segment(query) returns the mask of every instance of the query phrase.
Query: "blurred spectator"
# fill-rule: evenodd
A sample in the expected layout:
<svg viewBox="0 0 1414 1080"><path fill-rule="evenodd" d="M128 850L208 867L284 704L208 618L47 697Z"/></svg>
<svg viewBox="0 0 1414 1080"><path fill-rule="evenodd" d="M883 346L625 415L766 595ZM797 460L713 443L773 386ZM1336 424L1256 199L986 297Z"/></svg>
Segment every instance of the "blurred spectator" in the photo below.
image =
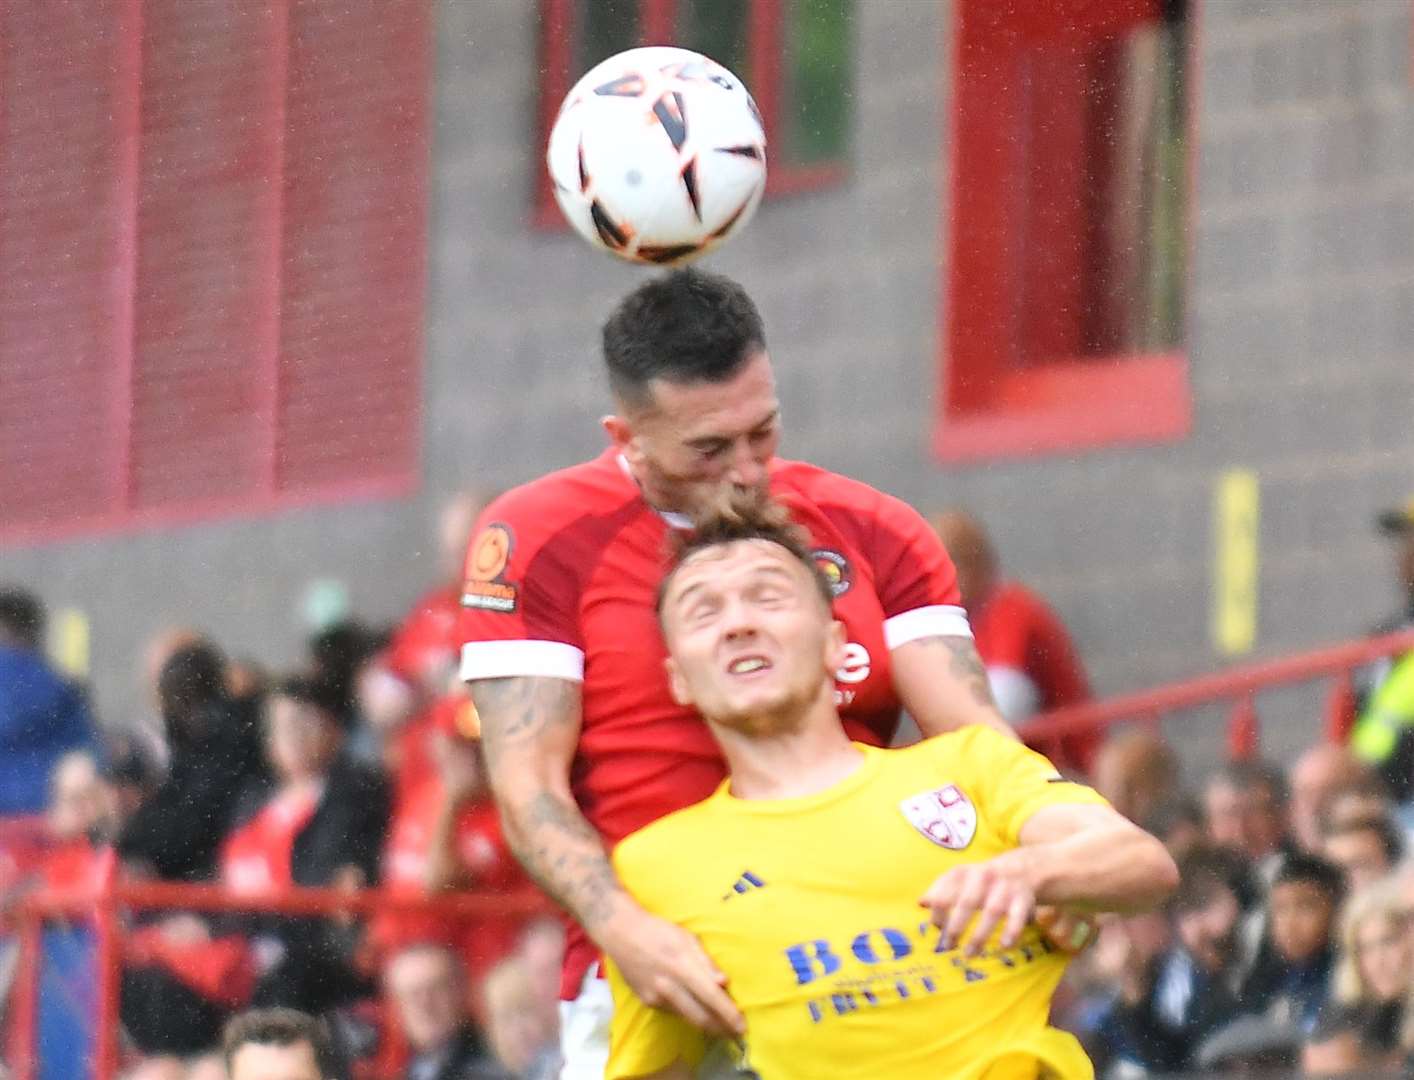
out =
<svg viewBox="0 0 1414 1080"><path fill-rule="evenodd" d="M213 645L203 642L184 646L171 655L160 672L158 686L161 711L170 758L167 777L151 798L134 813L119 835L118 851L129 864L165 879L202 880L214 876L218 848L228 828L241 790L266 775L248 718L227 693L225 661Z"/></svg>
<svg viewBox="0 0 1414 1080"><path fill-rule="evenodd" d="M88 751L74 751L67 754L56 764L51 781L51 796L46 818L46 831L50 845L43 858L42 877L48 887L62 889L96 889L100 879L100 848L109 842L116 818L113 794Z"/></svg>
<svg viewBox="0 0 1414 1080"><path fill-rule="evenodd" d="M121 1075L121 1080L188 1080L188 1072L186 1064L181 1058L168 1055L147 1058Z"/></svg>
<svg viewBox="0 0 1414 1080"><path fill-rule="evenodd" d="M1241 907L1230 860L1221 853L1199 849L1180 864L1180 884L1166 907L1177 942L1154 960L1147 959L1143 950L1133 949L1129 961L1120 965L1119 994L1112 1011L1101 1025L1101 1036L1121 1068L1177 1072L1193 1066L1200 1041L1237 1015L1239 1010L1234 989Z"/></svg>
<svg viewBox="0 0 1414 1080"><path fill-rule="evenodd" d="M1294 1027L1304 1035L1311 1031L1328 995L1334 959L1334 918L1344 892L1343 874L1337 866L1316 856L1295 853L1285 859L1270 888L1268 932L1256 962L1241 988L1240 1001L1244 1012L1262 1014L1278 1024Z"/></svg>
<svg viewBox="0 0 1414 1080"><path fill-rule="evenodd" d="M1179 861L1201 846L1205 840L1205 826L1203 812L1196 799L1186 796L1176 796L1158 804L1140 824L1153 835L1159 838L1174 859Z"/></svg>
<svg viewBox="0 0 1414 1080"><path fill-rule="evenodd" d="M509 1080L508 1074L491 1058L470 1016L466 973L455 953L439 944L410 945L393 956L385 970L384 982L413 1055L404 1076L406 1080Z"/></svg>
<svg viewBox="0 0 1414 1080"><path fill-rule="evenodd" d="M547 999L541 993L542 988L531 972L524 957L517 955L502 961L486 979L484 990L491 1043L498 1059L518 1080L552 1080L560 1075L558 996Z"/></svg>
<svg viewBox="0 0 1414 1080"><path fill-rule="evenodd" d="M1343 827L1352 822L1392 816L1394 808L1383 782L1371 772L1360 779L1350 781L1331 791L1319 813L1319 829L1322 835Z"/></svg>
<svg viewBox="0 0 1414 1080"><path fill-rule="evenodd" d="M228 1076L223 1059L219 1054L213 1053L196 1058L189 1063L185 1080L228 1080Z"/></svg>
<svg viewBox="0 0 1414 1080"><path fill-rule="evenodd" d="M558 1001L561 970L566 938L564 924L552 915L534 919L523 931L518 950L537 995L544 1001Z"/></svg>
<svg viewBox="0 0 1414 1080"><path fill-rule="evenodd" d="M1289 816L1292 838L1303 851L1318 853L1322 850L1321 819L1322 811L1333 793L1368 777L1371 773L1347 748L1328 743L1319 743L1301 754L1287 771L1290 796Z"/></svg>
<svg viewBox="0 0 1414 1080"><path fill-rule="evenodd" d="M386 734L394 733L453 687L459 655L457 632L464 562L472 528L486 501L472 492L454 495L442 508L438 521L439 583L420 598L394 632L385 650L359 673L357 690L361 709L372 727Z"/></svg>
<svg viewBox="0 0 1414 1080"><path fill-rule="evenodd" d="M1137 824L1145 825L1154 811L1178 793L1180 768L1177 756L1161 736L1144 728L1130 727L1111 734L1095 754L1092 771L1093 786L1122 814Z"/></svg>
<svg viewBox="0 0 1414 1080"><path fill-rule="evenodd" d="M352 731L361 720L356 690L356 676L365 663L385 645L383 636L357 620L347 619L326 627L311 637L308 643L312 676L329 687L340 704L340 718L346 730Z"/></svg>
<svg viewBox="0 0 1414 1080"><path fill-rule="evenodd" d="M1403 855L1403 842L1399 830L1383 816L1335 822L1325 831L1322 855L1343 871L1348 889L1353 892L1364 889L1390 874Z"/></svg>
<svg viewBox="0 0 1414 1080"><path fill-rule="evenodd" d="M222 881L238 895L267 894L293 885L355 888L376 883L378 858L388 817L387 791L381 777L341 754L344 736L336 691L314 680L297 677L281 682L268 696L265 713L267 756L275 777L274 789L257 786L243 803L242 821L226 840L221 851ZM286 1005L317 1013L366 992L367 986L355 975L352 964L354 930L331 920L304 918L258 919L257 942L262 971L252 999L256 1005Z"/></svg>
<svg viewBox="0 0 1414 1080"><path fill-rule="evenodd" d="M1388 882L1352 894L1340 920L1341 947L1333 978L1331 999L1321 1014L1302 1055L1306 1071L1326 1075L1363 1071L1393 1071L1398 1064L1401 1030L1409 1011L1411 984L1414 980L1414 943L1410 939L1409 915L1401 896Z"/></svg>
<svg viewBox="0 0 1414 1080"><path fill-rule="evenodd" d="M330 1080L347 1075L336 1058L326 1026L308 1015L286 1008L253 1009L234 1017L227 1026L223 1038L223 1054L230 1080Z"/></svg>
<svg viewBox="0 0 1414 1080"><path fill-rule="evenodd" d="M49 779L56 763L66 752L77 749L97 750L99 746L96 729L83 694L49 665L43 654L45 611L40 601L30 593L16 588L0 588L0 816L40 813L46 805Z"/></svg>
<svg viewBox="0 0 1414 1080"><path fill-rule="evenodd" d="M1272 881L1289 846L1286 817L1288 796L1285 778L1279 769L1269 763L1240 761L1226 763L1210 776L1203 790L1203 804L1209 841L1216 845L1231 848L1250 859L1264 885Z"/></svg>
<svg viewBox="0 0 1414 1080"><path fill-rule="evenodd" d="M1360 713L1350 743L1359 757L1379 770L1397 801L1404 803L1414 799L1414 714L1414 651L1362 670L1358 678L1361 695ZM1400 610L1373 629L1375 635L1414 628L1414 498L1404 505L1379 514L1377 524L1397 545L1396 567L1402 605Z"/></svg>
<svg viewBox="0 0 1414 1080"><path fill-rule="evenodd" d="M960 510L952 509L937 513L931 521L956 566L962 601L968 613L979 655L986 666L993 694L1004 717L1016 726L1037 713L1088 700L1091 692L1082 663L1064 624L1042 598L1019 583L1002 579L997 553L980 521ZM1050 755L1058 766L1088 773L1100 737L1095 733L1075 733L1061 737L1059 751Z"/></svg>
<svg viewBox="0 0 1414 1080"><path fill-rule="evenodd" d="M391 891L423 894L472 887L484 893L530 890L531 882L505 842L487 781L474 708L465 690L440 700L429 712L424 736L433 769L417 780L398 787L383 860L384 883ZM513 948L527 917L516 912L479 916L447 916L416 912L391 912L378 916L371 931L375 945L384 952L413 941L436 941L455 947L475 983Z"/></svg>

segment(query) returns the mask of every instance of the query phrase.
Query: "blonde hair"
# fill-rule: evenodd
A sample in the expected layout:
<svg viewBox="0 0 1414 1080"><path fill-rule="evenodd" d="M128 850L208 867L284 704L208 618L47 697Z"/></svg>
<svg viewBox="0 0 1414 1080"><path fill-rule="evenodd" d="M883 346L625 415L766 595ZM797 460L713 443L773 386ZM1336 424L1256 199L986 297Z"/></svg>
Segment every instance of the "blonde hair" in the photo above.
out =
<svg viewBox="0 0 1414 1080"><path fill-rule="evenodd" d="M1369 990L1360 971L1357 935L1363 925L1378 918L1404 930L1409 920L1409 914L1394 883L1386 878L1374 883L1352 895L1346 903L1340 917L1339 937L1341 945L1332 980L1332 997L1339 1002L1350 1006L1368 998Z"/></svg>

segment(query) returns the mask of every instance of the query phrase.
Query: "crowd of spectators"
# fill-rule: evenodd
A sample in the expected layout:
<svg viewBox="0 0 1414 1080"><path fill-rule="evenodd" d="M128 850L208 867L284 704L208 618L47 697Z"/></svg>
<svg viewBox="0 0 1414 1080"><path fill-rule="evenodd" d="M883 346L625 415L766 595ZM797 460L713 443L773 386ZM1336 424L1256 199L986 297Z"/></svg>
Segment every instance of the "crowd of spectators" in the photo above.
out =
<svg viewBox="0 0 1414 1080"><path fill-rule="evenodd" d="M373 886L410 900L462 889L527 898L534 891L502 839L479 748L477 715L455 673L460 561L478 502L459 498L443 515L446 577L386 631L350 619L321 629L279 674L230 659L209 635L181 627L161 633L143 654L158 730L102 731L82 692L44 659L44 607L23 589L0 590L0 818L34 827L0 832L0 908L32 889L94 890L111 878L216 883L253 910L218 913L145 909L125 913L120 1011L128 1080L218 1080L228 1074L220 1040L232 1017L252 1008L278 1020L284 1008L317 1017L334 1053L366 1077L403 1076L413 1080L547 1080L558 1072L556 992L564 932L549 910L504 903L470 915L392 906L368 916L258 913L258 901L296 885L350 891ZM1070 739L1059 751L1061 767L1086 776L1117 809L1161 838L1182 868L1182 884L1162 911L1102 919L1096 944L1076 960L1057 1000L1057 1021L1081 1036L1104 1078L1276 1068L1322 1075L1398 1072L1414 1059L1414 858L1406 860L1410 816L1388 773L1342 746L1317 744L1283 769L1264 761L1233 762L1187 786L1177 752L1149 725ZM989 538L975 518L952 510L933 519L953 553L984 661L1011 720L1086 699L1089 683L1064 626L1038 595L1003 577ZM1400 535L1414 539L1414 506Z"/></svg>

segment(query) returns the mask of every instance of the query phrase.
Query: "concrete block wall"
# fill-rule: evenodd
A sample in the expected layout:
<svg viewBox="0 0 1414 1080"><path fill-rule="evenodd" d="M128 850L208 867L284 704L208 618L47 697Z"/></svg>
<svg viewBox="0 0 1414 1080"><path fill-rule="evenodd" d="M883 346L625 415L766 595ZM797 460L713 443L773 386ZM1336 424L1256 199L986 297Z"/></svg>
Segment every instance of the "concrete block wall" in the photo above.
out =
<svg viewBox="0 0 1414 1080"><path fill-rule="evenodd" d="M1410 83L1409 4L1392 0L1198 0L1196 155L1190 350L1196 419L1191 437L1172 444L942 468L927 450L937 409L940 296L948 243L942 209L947 175L949 2L858 0L852 174L833 189L775 200L709 265L742 279L764 308L789 429L784 451L865 479L926 507L963 502L990 523L1009 569L1047 594L1076 632L1098 689L1111 693L1210 670L1223 663L1207 639L1212 488L1226 467L1255 468L1263 484L1260 656L1356 634L1394 602L1388 554L1369 526L1374 510L1414 492L1414 99ZM278 517L0 552L0 580L29 580L57 606L82 606L95 619L95 676L101 708L114 719L140 709L133 672L141 639L174 616L210 629L234 650L280 665L300 639L297 599L311 577L346 579L359 611L392 618L433 574L430 520L436 502L461 486L505 486L594 453L603 443L595 420L609 405L598 371L597 330L605 311L643 275L590 250L569 233L530 227L536 91L536 5L515 0L438 0L422 492L406 500L300 511ZM1310 697L1282 707L1272 747L1279 753L1314 730Z"/></svg>

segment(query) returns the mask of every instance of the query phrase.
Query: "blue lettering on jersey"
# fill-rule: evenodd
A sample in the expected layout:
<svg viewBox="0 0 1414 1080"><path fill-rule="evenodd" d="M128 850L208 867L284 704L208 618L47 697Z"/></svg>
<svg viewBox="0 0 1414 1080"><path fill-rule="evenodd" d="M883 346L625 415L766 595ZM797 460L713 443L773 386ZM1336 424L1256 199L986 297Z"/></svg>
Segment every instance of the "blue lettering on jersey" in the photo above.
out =
<svg viewBox="0 0 1414 1080"><path fill-rule="evenodd" d="M785 950L796 976L798 985L808 984L818 977L826 976L837 972L841 966L841 960L831 949L829 943L823 940L817 940L812 942L795 945Z"/></svg>

